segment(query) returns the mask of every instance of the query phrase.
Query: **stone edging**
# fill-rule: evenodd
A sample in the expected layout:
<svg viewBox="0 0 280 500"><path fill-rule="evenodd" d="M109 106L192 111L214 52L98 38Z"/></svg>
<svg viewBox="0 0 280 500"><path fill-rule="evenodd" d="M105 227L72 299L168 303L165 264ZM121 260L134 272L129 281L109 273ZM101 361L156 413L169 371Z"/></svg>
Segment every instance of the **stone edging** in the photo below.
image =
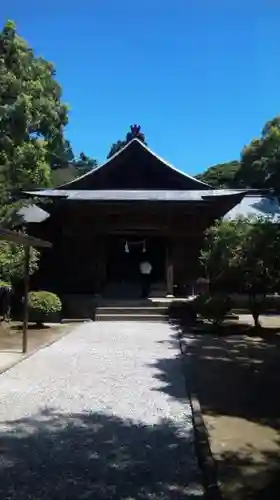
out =
<svg viewBox="0 0 280 500"><path fill-rule="evenodd" d="M195 444L199 465L201 469L205 491L205 500L222 500L222 495L218 485L216 464L212 454L208 437L208 433L203 418L201 408L198 397L195 390L195 385L192 379L191 367L189 362L186 361L185 353L188 343L178 336L180 350L186 387L191 407L195 438Z"/></svg>

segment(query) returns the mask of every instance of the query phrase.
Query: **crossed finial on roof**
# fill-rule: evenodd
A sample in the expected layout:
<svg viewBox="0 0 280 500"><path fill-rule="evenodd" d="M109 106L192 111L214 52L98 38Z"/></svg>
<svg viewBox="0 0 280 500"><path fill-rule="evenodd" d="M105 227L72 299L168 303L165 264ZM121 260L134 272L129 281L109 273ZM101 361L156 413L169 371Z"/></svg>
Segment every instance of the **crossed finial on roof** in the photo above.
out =
<svg viewBox="0 0 280 500"><path fill-rule="evenodd" d="M141 126L135 124L130 126L131 133L133 137L138 137L140 134Z"/></svg>
<svg viewBox="0 0 280 500"><path fill-rule="evenodd" d="M143 133L141 131L141 126L135 124L130 126L130 132L127 133L126 138L127 142L131 141L132 139L136 138L140 140L145 143L145 137Z"/></svg>

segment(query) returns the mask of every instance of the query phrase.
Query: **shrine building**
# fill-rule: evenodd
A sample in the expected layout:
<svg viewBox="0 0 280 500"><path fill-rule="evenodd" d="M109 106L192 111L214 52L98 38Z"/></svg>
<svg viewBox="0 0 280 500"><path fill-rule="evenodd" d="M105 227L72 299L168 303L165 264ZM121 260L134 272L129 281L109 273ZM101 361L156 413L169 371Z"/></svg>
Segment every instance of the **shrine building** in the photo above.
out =
<svg viewBox="0 0 280 500"><path fill-rule="evenodd" d="M144 257L152 263L151 290L152 295L172 296L176 293L191 294L195 282L201 275L199 256L205 231L216 219L224 216L240 203L246 192L241 190L216 189L177 169L148 148L138 137L132 136L131 140L119 151L100 166L60 187L27 192L48 202L43 205L51 216L39 224L30 225L29 232L52 243L52 248L42 252L39 272L32 278L32 286L50 290L62 295L79 294L103 297L137 297L139 290L139 263Z"/></svg>

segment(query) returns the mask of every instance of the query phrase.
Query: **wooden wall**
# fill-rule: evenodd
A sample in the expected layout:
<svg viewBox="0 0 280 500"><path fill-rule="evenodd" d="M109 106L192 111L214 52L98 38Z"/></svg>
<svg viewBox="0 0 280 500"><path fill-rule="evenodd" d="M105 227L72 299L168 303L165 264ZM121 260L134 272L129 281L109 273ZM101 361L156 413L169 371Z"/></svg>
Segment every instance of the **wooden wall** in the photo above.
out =
<svg viewBox="0 0 280 500"><path fill-rule="evenodd" d="M153 203L109 203L59 202L50 208L52 215L47 221L32 228L32 233L53 243L53 249L44 251L41 262L40 271L32 280L34 286L54 289L60 293L92 293L101 291L106 281L106 244L108 235L124 235L129 234L142 238L146 238L158 236L164 238L173 264L174 283L189 282L200 275L198 258L203 238L204 229L210 224L210 219L214 217L206 206L200 204L176 205Z"/></svg>

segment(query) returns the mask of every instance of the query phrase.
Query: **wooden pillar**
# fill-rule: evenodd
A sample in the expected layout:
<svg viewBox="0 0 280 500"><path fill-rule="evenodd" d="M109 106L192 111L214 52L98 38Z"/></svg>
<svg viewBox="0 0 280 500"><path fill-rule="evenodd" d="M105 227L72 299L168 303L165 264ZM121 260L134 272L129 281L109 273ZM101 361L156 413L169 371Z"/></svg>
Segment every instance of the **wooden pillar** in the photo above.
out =
<svg viewBox="0 0 280 500"><path fill-rule="evenodd" d="M101 249L100 247L101 252L100 271L100 281L101 287L100 291L102 295L102 291L106 283L107 275L106 248L106 247L104 239L103 237L100 243Z"/></svg>
<svg viewBox="0 0 280 500"><path fill-rule="evenodd" d="M106 260L105 247L104 242L102 236L96 236L95 249L94 257L95 261L94 276L93 276L95 287L95 295L100 296L106 280Z"/></svg>
<svg viewBox="0 0 280 500"><path fill-rule="evenodd" d="M29 279L29 273L30 251L30 247L25 245L24 250L25 255L24 266L24 294L23 317L23 323L22 346L22 352L25 353L27 352L28 344L28 301Z"/></svg>
<svg viewBox="0 0 280 500"><path fill-rule="evenodd" d="M173 255L173 249L172 245L167 246L166 271L166 296L172 298L170 297L174 297L174 292L173 294L174 286L174 276Z"/></svg>

